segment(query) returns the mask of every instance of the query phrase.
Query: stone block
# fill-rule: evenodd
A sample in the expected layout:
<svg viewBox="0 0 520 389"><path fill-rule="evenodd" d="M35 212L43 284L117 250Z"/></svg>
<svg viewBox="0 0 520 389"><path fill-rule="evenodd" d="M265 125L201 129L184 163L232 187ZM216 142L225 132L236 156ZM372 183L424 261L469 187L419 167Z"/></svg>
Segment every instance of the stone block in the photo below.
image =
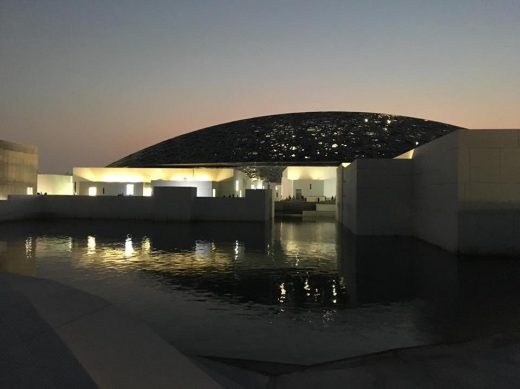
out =
<svg viewBox="0 0 520 389"><path fill-rule="evenodd" d="M499 180L502 182L516 183L520 183L520 147L518 148L506 148L500 149L500 165Z"/></svg>
<svg viewBox="0 0 520 389"><path fill-rule="evenodd" d="M470 169L469 174L469 182L493 182L497 183L500 182L500 149L496 148L471 148L469 151L469 165Z"/></svg>
<svg viewBox="0 0 520 389"><path fill-rule="evenodd" d="M514 148L519 146L519 138L520 130L470 130L468 131L460 131L460 147L479 148Z"/></svg>

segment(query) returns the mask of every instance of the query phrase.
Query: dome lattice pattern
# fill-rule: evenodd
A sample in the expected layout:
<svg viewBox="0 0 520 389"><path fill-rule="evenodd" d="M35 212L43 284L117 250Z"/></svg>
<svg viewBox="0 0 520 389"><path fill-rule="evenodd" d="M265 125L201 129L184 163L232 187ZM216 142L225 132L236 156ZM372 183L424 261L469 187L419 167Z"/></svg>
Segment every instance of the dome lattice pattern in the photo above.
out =
<svg viewBox="0 0 520 389"><path fill-rule="evenodd" d="M134 153L111 164L110 167L132 167L161 166L173 164L234 163L252 163L309 164L313 162L326 163L350 162L362 158L392 158L420 145L460 128L448 124L409 117L375 113L343 112L306 112L265 116L231 122L206 128L172 138Z"/></svg>

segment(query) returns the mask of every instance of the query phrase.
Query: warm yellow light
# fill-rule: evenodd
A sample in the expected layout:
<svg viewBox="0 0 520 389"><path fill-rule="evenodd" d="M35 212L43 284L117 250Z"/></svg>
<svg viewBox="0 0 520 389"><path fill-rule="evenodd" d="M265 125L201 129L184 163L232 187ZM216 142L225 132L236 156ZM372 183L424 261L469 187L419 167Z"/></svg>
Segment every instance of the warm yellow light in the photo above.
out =
<svg viewBox="0 0 520 389"><path fill-rule="evenodd" d="M33 247L33 242L32 237L28 237L25 241L25 246L26 256L27 258L31 258L32 257Z"/></svg>
<svg viewBox="0 0 520 389"><path fill-rule="evenodd" d="M341 164L343 166L341 167L346 167L350 165L350 163L345 162Z"/></svg>
<svg viewBox="0 0 520 389"><path fill-rule="evenodd" d="M105 174L107 175L102 174L96 181L101 182L115 182L113 183L120 182L130 182L134 183L143 182L144 180L143 176L138 175L118 174Z"/></svg>
<svg viewBox="0 0 520 389"><path fill-rule="evenodd" d="M87 241L87 255L90 255L95 254L96 246L96 240L94 236L88 236Z"/></svg>
<svg viewBox="0 0 520 389"><path fill-rule="evenodd" d="M151 197L152 195L152 187L144 187L143 190L143 196L147 197Z"/></svg>
<svg viewBox="0 0 520 389"><path fill-rule="evenodd" d="M394 158L395 159L413 159L413 157L415 149L412 149Z"/></svg>
<svg viewBox="0 0 520 389"><path fill-rule="evenodd" d="M239 180L236 180L235 183L235 191L238 191L239 189Z"/></svg>
<svg viewBox="0 0 520 389"><path fill-rule="evenodd" d="M77 167L73 169L73 175L88 181L95 182L143 183L149 183L156 180L177 180L181 181L185 180L208 181L222 181L233 177L234 169L230 168L109 168Z"/></svg>
<svg viewBox="0 0 520 389"><path fill-rule="evenodd" d="M286 169L287 173L287 178L290 180L321 180L332 179L336 178L336 167L305 166L291 166Z"/></svg>
<svg viewBox="0 0 520 389"><path fill-rule="evenodd" d="M127 237L125 241L125 252L124 250L125 257L128 257L133 255L134 254L134 250L132 241L131 237Z"/></svg>
<svg viewBox="0 0 520 389"><path fill-rule="evenodd" d="M213 181L211 176L207 174L199 174L197 171L194 177L194 180L197 181Z"/></svg>
<svg viewBox="0 0 520 389"><path fill-rule="evenodd" d="M212 197L216 197L216 190L214 187L212 190Z"/></svg>
<svg viewBox="0 0 520 389"><path fill-rule="evenodd" d="M280 287L280 295L279 302L282 303L285 301L286 297L286 291L284 283L281 283L279 289Z"/></svg>
<svg viewBox="0 0 520 389"><path fill-rule="evenodd" d="M34 193L33 187L27 187L26 192L27 195L33 195Z"/></svg>
<svg viewBox="0 0 520 389"><path fill-rule="evenodd" d="M89 187L88 190L88 195L91 196L96 196L97 194L97 188L95 187Z"/></svg>
<svg viewBox="0 0 520 389"><path fill-rule="evenodd" d="M148 237L144 237L142 241L141 248L142 252L145 253L149 253L151 250L151 242L149 238Z"/></svg>
<svg viewBox="0 0 520 389"><path fill-rule="evenodd" d="M126 195L130 196L134 195L134 184L127 184L126 187Z"/></svg>

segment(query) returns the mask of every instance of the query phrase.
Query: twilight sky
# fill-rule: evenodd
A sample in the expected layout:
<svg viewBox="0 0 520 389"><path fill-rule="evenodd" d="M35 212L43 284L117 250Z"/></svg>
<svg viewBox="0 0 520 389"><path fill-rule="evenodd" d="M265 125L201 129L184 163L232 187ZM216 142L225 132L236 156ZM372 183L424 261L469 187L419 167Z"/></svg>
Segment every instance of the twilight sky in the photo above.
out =
<svg viewBox="0 0 520 389"><path fill-rule="evenodd" d="M171 137L210 125L245 118L276 113L329 110L381 112L427 118L471 128L520 128L520 0L396 0L390 1L308 0L151 0L145 1L117 0L0 0L0 139L33 144L40 148L40 171L63 173L75 166L102 166L132 152Z"/></svg>

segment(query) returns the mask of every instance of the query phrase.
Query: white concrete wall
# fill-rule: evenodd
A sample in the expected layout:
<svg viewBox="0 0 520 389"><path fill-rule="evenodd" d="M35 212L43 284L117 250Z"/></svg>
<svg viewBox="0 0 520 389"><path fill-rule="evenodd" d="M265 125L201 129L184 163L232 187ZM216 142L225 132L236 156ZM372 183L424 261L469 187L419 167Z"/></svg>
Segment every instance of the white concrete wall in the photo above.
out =
<svg viewBox="0 0 520 389"><path fill-rule="evenodd" d="M373 159L356 160L344 169L343 180L342 207L343 211L341 217L343 223L356 234L363 235L407 235L411 234L412 174L412 162L407 160Z"/></svg>
<svg viewBox="0 0 520 389"><path fill-rule="evenodd" d="M344 165L341 165L336 168L336 184L337 182L336 191L335 198L336 198L335 202L336 208L336 219L341 225L342 221L341 220L343 212L343 170Z"/></svg>
<svg viewBox="0 0 520 389"><path fill-rule="evenodd" d="M319 197L324 196L324 180L293 180L293 192L292 197L295 197L299 190L301 190L301 195L306 198L313 197Z"/></svg>
<svg viewBox="0 0 520 389"><path fill-rule="evenodd" d="M287 169L285 169L282 174L280 195L281 193L281 199L286 199L290 196L293 197L294 190L293 189L293 181L287 178Z"/></svg>
<svg viewBox="0 0 520 389"><path fill-rule="evenodd" d="M30 219L34 217L34 215L39 213L40 207L40 199L46 196L11 195L9 195L8 200L0 200L0 222L5 221L10 221Z"/></svg>
<svg viewBox="0 0 520 389"><path fill-rule="evenodd" d="M184 187L155 187L152 198L146 198L152 200L153 213L155 220L175 220L188 221L192 219L193 208L196 197L196 188Z"/></svg>
<svg viewBox="0 0 520 389"><path fill-rule="evenodd" d="M338 207L342 223L355 233L362 235L412 235L450 251L466 254L505 255L520 255L520 161L520 130L459 130L415 149L412 159L374 160L359 160L340 170L341 185L338 189Z"/></svg>
<svg viewBox="0 0 520 389"><path fill-rule="evenodd" d="M358 161L355 161L346 167L338 167L338 190L337 194L338 210L338 220L354 233L358 234L357 221L357 165Z"/></svg>
<svg viewBox="0 0 520 389"><path fill-rule="evenodd" d="M330 166L288 166L284 171L285 175L288 179L295 180L321 180L334 179L336 176L336 167Z"/></svg>
<svg viewBox="0 0 520 389"><path fill-rule="evenodd" d="M272 193L273 201L281 200L282 198L282 194L281 192L282 188L281 183L269 183L267 188L272 190Z"/></svg>
<svg viewBox="0 0 520 389"><path fill-rule="evenodd" d="M282 198L292 197L296 197L296 190L301 190L303 197L310 198L314 201L319 197L327 197L336 196L337 192L337 188L336 184L337 180L336 176L337 172L336 167L326 166L289 166L282 172L281 193Z"/></svg>
<svg viewBox="0 0 520 389"><path fill-rule="evenodd" d="M311 217L309 216L316 217L321 217L336 218L336 205L334 204L322 204L318 203L317 205L316 203L316 210L314 211L303 211L302 215L305 217L306 216Z"/></svg>
<svg viewBox="0 0 520 389"><path fill-rule="evenodd" d="M199 197L212 197L212 190L214 186L213 181L191 181L187 180L179 181L172 181L159 180L151 182L152 187L196 187L196 195Z"/></svg>
<svg viewBox="0 0 520 389"><path fill-rule="evenodd" d="M458 133L458 171L459 207L458 211L459 251L463 253L474 254L488 254L499 253L507 255L518 255L520 251L520 130L472 130Z"/></svg>
<svg viewBox="0 0 520 389"><path fill-rule="evenodd" d="M335 177L333 178L324 180L324 196L328 198L331 198L332 196L336 196L337 188L337 178Z"/></svg>
<svg viewBox="0 0 520 389"><path fill-rule="evenodd" d="M458 164L456 148L457 135L453 133L415 149L413 159L369 159L357 160L343 169L341 209L340 221L353 232L360 235L413 235L450 250L457 250L458 242L458 205L457 168Z"/></svg>
<svg viewBox="0 0 520 389"><path fill-rule="evenodd" d="M241 221L253 221L257 222L270 220L272 216L271 190L248 190L245 198L204 198L196 197L196 188L162 187L156 187L153 197L131 196L69 196L65 195L55 196L10 196L8 200L0 202L0 221L47 218L52 219L68 218L89 219L155 220L165 220L188 221L196 220Z"/></svg>
<svg viewBox="0 0 520 389"><path fill-rule="evenodd" d="M76 183L76 194L83 196L89 195L89 188L95 187L97 192L97 196L116 196L120 195L125 196L127 195L127 185L134 185L134 192L133 196L142 196L144 184L143 183L123 182L98 182L80 181Z"/></svg>
<svg viewBox="0 0 520 389"><path fill-rule="evenodd" d="M231 196L236 197L244 197L247 190L251 188L251 179L243 172L238 170L234 170L233 177L224 180L219 182L215 183L216 193L216 197L227 197Z"/></svg>
<svg viewBox="0 0 520 389"><path fill-rule="evenodd" d="M98 195L102 195L105 188L105 195L111 195L126 194L126 184L135 184L134 195L138 196L143 195L143 188L150 188L156 186L197 187L198 196L212 197L214 188L216 192L216 196L229 195L239 196L240 194L245 195L245 190L250 188L250 179L242 172L232 168L206 168L202 167L186 168L102 168L81 167L73 169L73 178L75 193L81 195L87 195L89 187L95 186L98 190ZM240 187L235 191L235 183L238 179Z"/></svg>
<svg viewBox="0 0 520 389"><path fill-rule="evenodd" d="M192 220L201 221L264 221L272 219L272 190L254 190L248 189L244 198L221 198L223 197L211 198L197 197L193 204L193 215Z"/></svg>
<svg viewBox="0 0 520 389"><path fill-rule="evenodd" d="M96 187L97 192L97 196L110 196L127 195L127 185L134 185L134 196L143 196L145 187L155 188L156 187L192 187L196 188L197 196L202 197L212 197L212 188L214 187L214 183L210 181L178 181L154 180L149 184L138 182L100 182L80 181L76 183L76 194L85 196L89 194L89 188Z"/></svg>
<svg viewBox="0 0 520 389"><path fill-rule="evenodd" d="M44 174L38 174L37 181L37 188L35 192L42 193L46 193L49 195L74 195L73 186L73 180L71 175Z"/></svg>
<svg viewBox="0 0 520 389"><path fill-rule="evenodd" d="M287 198L288 196L295 197L298 190L301 190L301 195L311 201L316 201L317 199L326 197L330 199L332 196L336 196L337 187L336 182L336 178L325 180L312 180L308 179L296 180L290 180L286 178L282 178L282 198Z"/></svg>
<svg viewBox="0 0 520 389"><path fill-rule="evenodd" d="M416 236L449 250L467 254L516 255L520 254L520 162L520 130L470 130L455 132L416 149L413 156L414 170L414 194L415 208L414 231Z"/></svg>
<svg viewBox="0 0 520 389"><path fill-rule="evenodd" d="M456 251L458 246L458 139L460 132L456 131L415 149L413 157L413 191L413 231L414 235L429 242L440 246L451 251Z"/></svg>
<svg viewBox="0 0 520 389"><path fill-rule="evenodd" d="M251 179L243 172L235 169L234 172L234 176L235 196L242 197L246 196L246 190L250 190L251 186ZM238 190L236 190L236 184L238 181Z"/></svg>
<svg viewBox="0 0 520 389"><path fill-rule="evenodd" d="M38 152L37 147L10 142L0 140L0 200L5 200L9 194L27 194L28 187L32 189L36 194L38 161Z"/></svg>

